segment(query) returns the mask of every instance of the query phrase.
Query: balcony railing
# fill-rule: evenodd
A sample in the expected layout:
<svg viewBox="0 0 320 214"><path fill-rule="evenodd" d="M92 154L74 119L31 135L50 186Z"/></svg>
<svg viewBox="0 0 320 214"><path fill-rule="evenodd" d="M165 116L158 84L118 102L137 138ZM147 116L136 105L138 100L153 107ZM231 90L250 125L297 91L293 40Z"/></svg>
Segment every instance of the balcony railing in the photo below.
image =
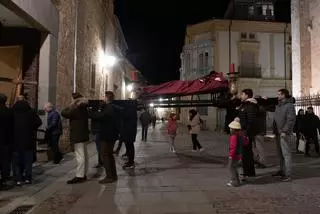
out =
<svg viewBox="0 0 320 214"><path fill-rule="evenodd" d="M240 77L245 78L261 78L262 76L261 67L257 65L240 65L238 68L238 70Z"/></svg>

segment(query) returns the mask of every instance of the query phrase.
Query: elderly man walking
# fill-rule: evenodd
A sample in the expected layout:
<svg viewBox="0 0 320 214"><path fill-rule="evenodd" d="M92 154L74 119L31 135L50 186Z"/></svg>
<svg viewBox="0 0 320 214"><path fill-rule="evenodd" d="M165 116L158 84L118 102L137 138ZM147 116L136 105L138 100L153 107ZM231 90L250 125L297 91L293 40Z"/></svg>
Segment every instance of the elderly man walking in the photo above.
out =
<svg viewBox="0 0 320 214"><path fill-rule="evenodd" d="M296 118L295 113L295 109L293 103L293 98L289 95L289 91L286 89L280 89L278 92L278 99L279 103L276 107L274 119L274 131L276 135L276 140L278 152L280 159L280 171L272 176L280 176L282 181L286 182L291 180L292 159L291 150L291 145L293 137L293 130L295 123Z"/></svg>
<svg viewBox="0 0 320 214"><path fill-rule="evenodd" d="M62 135L62 125L61 118L59 114L55 109L52 103L47 103L44 107L44 109L47 113L47 121L46 134L46 138L49 142L49 146L51 147L53 154L53 161L55 164L59 164L63 157L63 156L60 150L59 145L60 136Z"/></svg>

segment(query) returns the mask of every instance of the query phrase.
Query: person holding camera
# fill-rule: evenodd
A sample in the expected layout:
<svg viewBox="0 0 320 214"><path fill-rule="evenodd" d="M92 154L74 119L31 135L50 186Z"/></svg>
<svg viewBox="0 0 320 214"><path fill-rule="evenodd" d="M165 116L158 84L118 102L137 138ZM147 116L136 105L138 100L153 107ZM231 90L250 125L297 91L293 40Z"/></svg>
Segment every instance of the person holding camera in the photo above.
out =
<svg viewBox="0 0 320 214"><path fill-rule="evenodd" d="M121 108L113 104L114 98L114 93L111 91L105 91L105 103L98 109L100 110L94 111L92 107L88 109L89 115L90 118L100 122L100 126L99 130L100 152L102 160L106 173L106 177L98 182L102 184L112 183L118 180L115 160L113 150L115 143L119 136L120 130L120 124L118 123L118 119L117 115L120 115Z"/></svg>

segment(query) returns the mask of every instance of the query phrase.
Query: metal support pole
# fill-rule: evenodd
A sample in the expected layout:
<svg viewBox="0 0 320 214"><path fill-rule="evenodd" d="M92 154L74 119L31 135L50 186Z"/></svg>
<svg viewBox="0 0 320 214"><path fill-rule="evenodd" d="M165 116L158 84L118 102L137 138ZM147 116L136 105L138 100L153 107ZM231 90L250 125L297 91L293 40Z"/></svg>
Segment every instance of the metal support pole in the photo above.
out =
<svg viewBox="0 0 320 214"><path fill-rule="evenodd" d="M73 4L75 9L75 19L74 36L74 58L73 75L73 92L76 92L76 86L77 80L76 82L77 74L77 47L78 27L78 0L73 0Z"/></svg>

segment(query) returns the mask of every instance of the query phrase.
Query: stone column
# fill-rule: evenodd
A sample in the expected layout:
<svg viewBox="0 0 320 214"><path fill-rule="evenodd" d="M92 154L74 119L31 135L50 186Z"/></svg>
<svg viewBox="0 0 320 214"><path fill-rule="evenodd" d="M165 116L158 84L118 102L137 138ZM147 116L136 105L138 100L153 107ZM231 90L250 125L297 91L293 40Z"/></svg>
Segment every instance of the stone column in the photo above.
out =
<svg viewBox="0 0 320 214"><path fill-rule="evenodd" d="M308 30L308 24L310 19L309 8L309 0L291 0L291 11L292 43L292 69L293 95L296 96L307 95L310 93L311 83L311 41L310 34Z"/></svg>

